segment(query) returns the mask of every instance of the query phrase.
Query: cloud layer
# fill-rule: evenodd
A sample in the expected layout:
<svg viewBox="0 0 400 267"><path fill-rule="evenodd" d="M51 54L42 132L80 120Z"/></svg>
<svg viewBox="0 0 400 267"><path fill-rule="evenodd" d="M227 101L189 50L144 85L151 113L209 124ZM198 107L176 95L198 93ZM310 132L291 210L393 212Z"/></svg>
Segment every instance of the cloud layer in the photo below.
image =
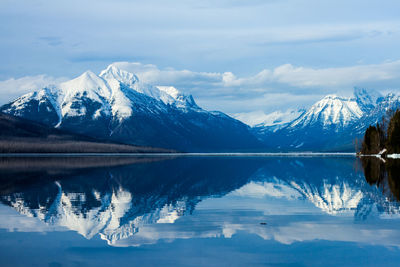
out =
<svg viewBox="0 0 400 267"><path fill-rule="evenodd" d="M27 76L20 78L15 79L13 78L2 81L0 81L0 105L7 103L11 101L24 94L35 91L41 89L46 86L53 84L58 84L68 79L66 78L55 78L50 76L44 75L37 75L35 76Z"/></svg>
<svg viewBox="0 0 400 267"><path fill-rule="evenodd" d="M327 94L334 93L350 97L354 86L366 87L382 91L396 91L400 84L400 60L377 64L361 65L333 68L311 68L286 64L269 69L264 69L253 75L240 77L232 72L198 72L190 70L181 70L169 67L161 68L152 64L144 64L137 62L116 62L112 65L137 75L141 81L154 85L165 86L174 86L184 93L192 94L201 106L210 110L219 110L235 116L250 124L260 123L264 119L269 117L264 115L278 110L296 109L306 107ZM27 92L39 89L49 84L54 84L65 80L65 78L56 78L45 75L38 75L0 81L0 103L3 104Z"/></svg>
<svg viewBox="0 0 400 267"><path fill-rule="evenodd" d="M396 61L384 62L380 64L358 65L346 67L330 68L320 68L298 67L291 64L285 64L272 69L264 69L252 76L244 77L237 77L234 73L230 72L219 73L217 72L196 72L188 70L178 70L171 68L160 69L156 65L124 62L117 62L112 64L118 67L136 74L143 81L151 84L164 85L173 85L177 87L183 87L189 90L194 90L205 86L210 88L219 87L218 94L224 91L223 88L245 88L246 90L251 88L255 91L259 91L264 93L279 92L282 86L297 88L292 91L302 91L302 89L309 91L316 89L323 89L327 91L344 91L355 86L365 85L378 83L385 84L381 89L384 89L389 84L395 87L399 84L400 78L400 60ZM233 93L229 90L229 94Z"/></svg>
<svg viewBox="0 0 400 267"><path fill-rule="evenodd" d="M254 75L239 77L231 72L198 72L187 70L178 70L171 68L161 69L154 65L137 63L119 62L113 64L120 68L134 73L143 81L151 84L162 85L172 85L187 93L193 94L200 104L206 108L221 110L230 114L240 113L240 118L254 118L254 114L269 113L276 110L286 110L290 108L296 109L306 107L326 94L336 93L345 96L351 96L355 86L370 88L382 91L392 90L396 92L400 87L400 60L380 63L379 64L361 65L333 68L311 68L286 64L270 69L263 69ZM244 115L249 112L249 116Z"/></svg>

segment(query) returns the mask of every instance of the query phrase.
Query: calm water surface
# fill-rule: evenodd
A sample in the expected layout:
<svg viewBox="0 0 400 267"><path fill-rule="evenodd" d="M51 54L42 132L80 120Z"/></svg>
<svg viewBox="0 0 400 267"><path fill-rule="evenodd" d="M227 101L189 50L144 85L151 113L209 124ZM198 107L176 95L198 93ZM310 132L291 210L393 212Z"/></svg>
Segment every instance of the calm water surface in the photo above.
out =
<svg viewBox="0 0 400 267"><path fill-rule="evenodd" d="M124 157L21 158L0 158L0 266L9 266L200 266L399 266L400 262L400 169L396 161L387 162L371 159L360 160L353 157L149 157L140 158Z"/></svg>

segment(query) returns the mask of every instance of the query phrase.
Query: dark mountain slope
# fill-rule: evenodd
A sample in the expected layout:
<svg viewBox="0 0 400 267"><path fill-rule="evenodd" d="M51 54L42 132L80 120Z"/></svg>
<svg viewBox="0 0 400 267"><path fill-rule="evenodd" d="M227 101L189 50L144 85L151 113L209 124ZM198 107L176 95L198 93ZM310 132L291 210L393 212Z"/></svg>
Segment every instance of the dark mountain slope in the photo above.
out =
<svg viewBox="0 0 400 267"><path fill-rule="evenodd" d="M0 113L0 153L103 153L122 153L169 152L169 150L112 143L96 140L96 139L48 127L42 124L2 113Z"/></svg>

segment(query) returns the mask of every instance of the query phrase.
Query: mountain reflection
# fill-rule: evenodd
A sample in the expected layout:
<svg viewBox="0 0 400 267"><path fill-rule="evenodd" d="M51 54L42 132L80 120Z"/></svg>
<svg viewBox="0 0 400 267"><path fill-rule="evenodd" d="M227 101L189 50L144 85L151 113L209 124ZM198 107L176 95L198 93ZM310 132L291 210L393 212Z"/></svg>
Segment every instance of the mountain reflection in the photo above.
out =
<svg viewBox="0 0 400 267"><path fill-rule="evenodd" d="M0 201L24 215L37 218L49 225L63 226L90 239L97 235L112 245L125 244L129 238L137 237L127 245L137 245L153 242L154 237L144 230L154 225L172 224L196 211L198 205L205 201L221 199L220 217L208 225L210 219L199 222L203 225L199 231L201 236L216 236L215 229L222 229L220 234L229 238L237 229L260 230L260 237L265 230L260 224L264 217L256 215L260 223L244 227L243 223L232 223L238 218L223 217L224 211L234 212L237 208L234 199L240 199L241 205L246 205L245 199L261 199L261 206L264 199L284 199L290 203L310 203L316 208L309 213L313 215L317 211L330 216L339 214L352 216L357 220L365 220L369 217L393 214L398 214L399 184L396 176L399 166L394 160L385 164L371 158L363 159L362 165L365 172L365 179L362 172L357 170L357 161L353 158L244 158L229 157L175 158L170 157L164 158L151 157L145 158L4 158L0 159L1 178ZM288 208L278 212L292 215L297 214ZM251 201L247 209L255 214L256 208ZM178 233L166 234L171 237Z"/></svg>

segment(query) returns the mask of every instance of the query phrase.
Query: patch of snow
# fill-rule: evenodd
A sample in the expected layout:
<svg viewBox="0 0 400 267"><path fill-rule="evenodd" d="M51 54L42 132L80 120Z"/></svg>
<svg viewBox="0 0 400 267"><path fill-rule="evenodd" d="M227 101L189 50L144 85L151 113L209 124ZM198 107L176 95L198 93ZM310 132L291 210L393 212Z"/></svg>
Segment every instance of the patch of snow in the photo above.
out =
<svg viewBox="0 0 400 267"><path fill-rule="evenodd" d="M385 148L378 153L380 155L381 155L385 153L386 151L387 153L387 149Z"/></svg>

